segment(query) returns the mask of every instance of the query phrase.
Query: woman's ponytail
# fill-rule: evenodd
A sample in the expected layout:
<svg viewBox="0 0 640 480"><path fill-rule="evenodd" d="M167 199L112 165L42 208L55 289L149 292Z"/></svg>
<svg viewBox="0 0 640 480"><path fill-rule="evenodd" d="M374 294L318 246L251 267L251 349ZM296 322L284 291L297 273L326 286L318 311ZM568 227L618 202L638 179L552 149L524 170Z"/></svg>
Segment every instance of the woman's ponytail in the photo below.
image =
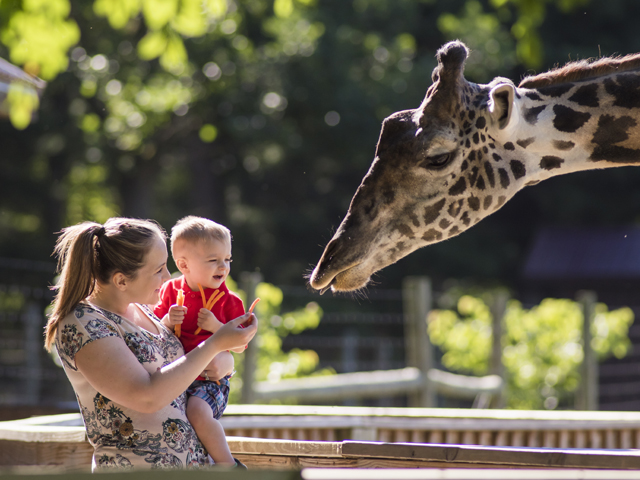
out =
<svg viewBox="0 0 640 480"><path fill-rule="evenodd" d="M95 287L98 257L96 246L99 237L104 234L105 229L102 225L92 222L86 222L64 229L56 244L54 254L58 256L58 270L60 274L57 286L53 287L56 293L53 303L53 310L45 328L45 348L50 351L54 342L58 324L60 320L70 313L78 304L92 293Z"/></svg>

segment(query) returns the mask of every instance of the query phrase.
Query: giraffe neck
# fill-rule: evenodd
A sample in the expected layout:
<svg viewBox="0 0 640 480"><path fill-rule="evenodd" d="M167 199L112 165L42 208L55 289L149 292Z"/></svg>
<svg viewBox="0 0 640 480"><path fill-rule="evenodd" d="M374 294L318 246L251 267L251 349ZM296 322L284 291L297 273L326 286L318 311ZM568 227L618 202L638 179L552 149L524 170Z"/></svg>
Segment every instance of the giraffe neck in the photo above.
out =
<svg viewBox="0 0 640 480"><path fill-rule="evenodd" d="M512 153L514 159L522 161L527 173L522 181L529 185L553 176L579 171L640 164L640 72L625 72L601 78L534 89L518 88L515 103L517 110L516 121L499 133L500 139L506 149Z"/></svg>

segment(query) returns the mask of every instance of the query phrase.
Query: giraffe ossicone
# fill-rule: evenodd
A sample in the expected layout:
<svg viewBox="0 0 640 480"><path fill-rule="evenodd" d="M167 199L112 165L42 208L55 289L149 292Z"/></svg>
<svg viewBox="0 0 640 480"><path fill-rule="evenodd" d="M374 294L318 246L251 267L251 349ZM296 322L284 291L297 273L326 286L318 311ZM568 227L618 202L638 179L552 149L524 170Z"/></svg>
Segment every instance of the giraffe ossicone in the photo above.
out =
<svg viewBox="0 0 640 480"><path fill-rule="evenodd" d="M432 82L421 105L415 109L396 112L384 120L373 163L354 196L347 213L310 277L310 285L317 290L350 291L365 286L373 273L395 262L419 248L456 236L499 209L520 189L551 177L577 171L640 164L640 54L571 63L559 69L524 79L517 87L511 80L499 77L485 85L468 82L463 76L468 50L463 43L454 40L437 51L438 64L432 75Z"/></svg>

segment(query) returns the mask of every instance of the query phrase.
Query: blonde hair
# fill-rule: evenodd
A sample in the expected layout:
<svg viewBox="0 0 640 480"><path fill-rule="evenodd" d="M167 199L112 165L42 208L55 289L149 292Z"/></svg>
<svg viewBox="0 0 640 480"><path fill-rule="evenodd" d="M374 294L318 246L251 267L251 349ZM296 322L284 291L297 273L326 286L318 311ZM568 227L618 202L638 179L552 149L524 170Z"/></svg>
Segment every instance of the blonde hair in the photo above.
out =
<svg viewBox="0 0 640 480"><path fill-rule="evenodd" d="M201 241L208 241L212 239L231 244L231 234L228 228L209 219L193 216L188 216L179 220L171 229L171 249L174 260L176 257L175 245L177 241L183 241L195 243Z"/></svg>
<svg viewBox="0 0 640 480"><path fill-rule="evenodd" d="M166 233L155 221L124 218L111 218L103 225L93 222L85 222L63 229L53 252L58 258L58 271L60 275L58 285L52 288L56 291L52 312L45 327L45 348L50 351L54 342L59 322L71 312L83 300L93 293L97 282L108 284L113 274L120 272L133 279L144 264L145 257L155 238L159 237L166 241Z"/></svg>

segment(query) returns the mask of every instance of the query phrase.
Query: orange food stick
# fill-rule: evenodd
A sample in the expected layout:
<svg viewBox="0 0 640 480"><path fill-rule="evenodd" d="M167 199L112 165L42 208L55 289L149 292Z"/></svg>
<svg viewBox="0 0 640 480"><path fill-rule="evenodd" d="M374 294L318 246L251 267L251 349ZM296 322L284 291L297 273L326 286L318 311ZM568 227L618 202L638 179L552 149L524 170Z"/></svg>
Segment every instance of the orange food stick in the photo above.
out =
<svg viewBox="0 0 640 480"><path fill-rule="evenodd" d="M207 309L211 310L215 304L225 293L226 292L222 291L216 290L210 297L206 306Z"/></svg>
<svg viewBox="0 0 640 480"><path fill-rule="evenodd" d="M184 290L180 289L177 294L176 304L179 306L183 306L184 302ZM179 338L181 335L181 324L176 324L175 327L174 331L175 335Z"/></svg>
<svg viewBox="0 0 640 480"><path fill-rule="evenodd" d="M205 306L207 302L203 287L199 284L198 283L198 287L200 291L202 299L203 306Z"/></svg>
<svg viewBox="0 0 640 480"><path fill-rule="evenodd" d="M260 298L256 298L251 305L248 312L252 314L255 307L260 300Z"/></svg>

